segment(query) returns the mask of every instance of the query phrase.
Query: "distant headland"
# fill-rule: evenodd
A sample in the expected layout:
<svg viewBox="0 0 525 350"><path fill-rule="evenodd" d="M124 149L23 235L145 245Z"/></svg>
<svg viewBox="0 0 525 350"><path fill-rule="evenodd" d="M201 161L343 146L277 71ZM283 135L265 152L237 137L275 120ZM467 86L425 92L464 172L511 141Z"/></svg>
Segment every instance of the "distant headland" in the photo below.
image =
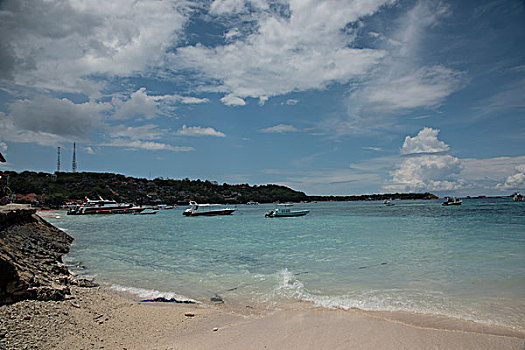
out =
<svg viewBox="0 0 525 350"><path fill-rule="evenodd" d="M12 194L12 201L19 203L24 203L49 207L57 207L69 201L82 200L86 197L93 198L103 197L122 202L136 203L142 205L152 205L161 203L187 205L190 199L201 203L244 204L250 202L266 203L281 202L342 201L382 200L387 199L434 199L439 198L431 193L407 193L354 195L342 196L310 196L302 192L294 190L285 186L272 184L262 185L236 184L219 183L207 180L173 179L156 178L151 180L144 178L138 178L112 173L80 172L74 173L62 172L52 173L24 171L19 173L7 171L9 178L8 184Z"/></svg>

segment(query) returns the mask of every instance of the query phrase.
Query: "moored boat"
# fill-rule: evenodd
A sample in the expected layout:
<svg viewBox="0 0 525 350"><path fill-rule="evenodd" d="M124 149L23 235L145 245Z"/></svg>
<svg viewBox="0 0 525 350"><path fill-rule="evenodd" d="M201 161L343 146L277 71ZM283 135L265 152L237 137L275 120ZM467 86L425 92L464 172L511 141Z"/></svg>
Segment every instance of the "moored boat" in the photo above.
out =
<svg viewBox="0 0 525 350"><path fill-rule="evenodd" d="M130 214L144 211L144 208L135 206L133 204L125 203L118 203L113 200L106 200L101 197L97 200L91 200L86 197L84 202L75 206L70 208L67 213L69 215L79 215L102 214Z"/></svg>
<svg viewBox="0 0 525 350"><path fill-rule="evenodd" d="M462 204L462 200L458 199L454 197L445 197L446 200L442 203L442 206L461 205Z"/></svg>
<svg viewBox="0 0 525 350"><path fill-rule="evenodd" d="M290 217L303 216L308 214L310 210L292 210L289 208L293 205L291 204L280 204L276 209L272 210L271 210L265 214L265 217Z"/></svg>
<svg viewBox="0 0 525 350"><path fill-rule="evenodd" d="M226 208L219 204L197 204L194 200L189 202L190 207L183 212L183 216L208 216L227 215L231 215L237 209L231 208L226 207Z"/></svg>

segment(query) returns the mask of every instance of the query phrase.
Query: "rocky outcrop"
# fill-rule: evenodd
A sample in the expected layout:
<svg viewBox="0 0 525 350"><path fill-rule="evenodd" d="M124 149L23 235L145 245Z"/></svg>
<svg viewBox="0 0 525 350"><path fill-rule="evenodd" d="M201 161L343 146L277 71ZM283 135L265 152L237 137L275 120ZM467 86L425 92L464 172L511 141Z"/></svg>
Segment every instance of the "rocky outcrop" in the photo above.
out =
<svg viewBox="0 0 525 350"><path fill-rule="evenodd" d="M68 253L73 238L45 221L35 214L35 209L19 206L5 206L0 208L0 305L11 303L26 299L45 300L62 300L69 292L69 285L72 280L71 276L66 266L62 264L62 255Z"/></svg>

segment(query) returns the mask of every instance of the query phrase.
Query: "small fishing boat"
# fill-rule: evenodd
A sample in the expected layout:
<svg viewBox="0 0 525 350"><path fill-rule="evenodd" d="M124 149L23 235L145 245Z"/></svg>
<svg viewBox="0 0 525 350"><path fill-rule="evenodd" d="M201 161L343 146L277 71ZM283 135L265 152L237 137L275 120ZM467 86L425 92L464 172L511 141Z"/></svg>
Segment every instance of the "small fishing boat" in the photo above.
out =
<svg viewBox="0 0 525 350"><path fill-rule="evenodd" d="M189 202L190 207L183 212L183 216L208 216L227 215L231 215L237 209L233 208L225 208L219 204L197 204L194 200Z"/></svg>
<svg viewBox="0 0 525 350"><path fill-rule="evenodd" d="M524 200L523 195L522 195L518 192L517 192L513 194L513 201L519 202Z"/></svg>
<svg viewBox="0 0 525 350"><path fill-rule="evenodd" d="M462 203L462 201L461 200L454 197L445 197L446 200L442 203L442 206L461 205Z"/></svg>
<svg viewBox="0 0 525 350"><path fill-rule="evenodd" d="M392 201L385 199L383 202L384 205L389 206L393 206L394 204L390 202Z"/></svg>
<svg viewBox="0 0 525 350"><path fill-rule="evenodd" d="M265 214L265 217L288 217L303 216L308 214L310 210L292 210L289 208L293 205L291 204L280 204L276 209L272 210L271 210Z"/></svg>

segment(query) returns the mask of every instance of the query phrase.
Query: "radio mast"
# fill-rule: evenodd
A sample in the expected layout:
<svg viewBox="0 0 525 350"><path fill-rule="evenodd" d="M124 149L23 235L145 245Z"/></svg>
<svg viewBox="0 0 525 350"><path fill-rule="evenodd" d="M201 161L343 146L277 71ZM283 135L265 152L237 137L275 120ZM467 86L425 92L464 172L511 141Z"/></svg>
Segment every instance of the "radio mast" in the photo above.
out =
<svg viewBox="0 0 525 350"><path fill-rule="evenodd" d="M77 166L76 157L76 143L74 143L73 155L72 166L72 172L75 173L76 173Z"/></svg>
<svg viewBox="0 0 525 350"><path fill-rule="evenodd" d="M57 154L57 172L60 172L60 165L61 165L60 163L61 147L58 147Z"/></svg>

